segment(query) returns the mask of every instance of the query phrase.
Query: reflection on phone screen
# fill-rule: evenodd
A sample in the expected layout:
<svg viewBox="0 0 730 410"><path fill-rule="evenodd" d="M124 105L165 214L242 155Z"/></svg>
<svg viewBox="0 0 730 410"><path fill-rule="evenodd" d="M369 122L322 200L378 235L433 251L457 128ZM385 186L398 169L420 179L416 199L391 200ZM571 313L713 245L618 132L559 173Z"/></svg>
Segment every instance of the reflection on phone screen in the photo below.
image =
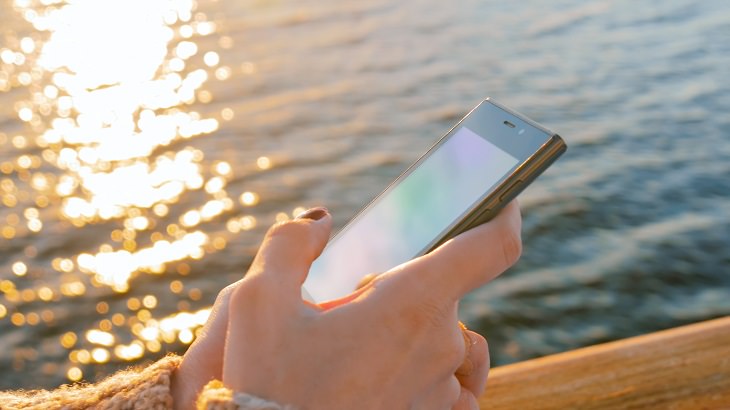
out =
<svg viewBox="0 0 730 410"><path fill-rule="evenodd" d="M344 296L353 291L362 277L370 273L381 273L409 260L418 255L476 203L518 163L517 159L464 126L454 133L404 178L392 186L340 232L329 244L320 257L314 262L304 286L317 302Z"/></svg>

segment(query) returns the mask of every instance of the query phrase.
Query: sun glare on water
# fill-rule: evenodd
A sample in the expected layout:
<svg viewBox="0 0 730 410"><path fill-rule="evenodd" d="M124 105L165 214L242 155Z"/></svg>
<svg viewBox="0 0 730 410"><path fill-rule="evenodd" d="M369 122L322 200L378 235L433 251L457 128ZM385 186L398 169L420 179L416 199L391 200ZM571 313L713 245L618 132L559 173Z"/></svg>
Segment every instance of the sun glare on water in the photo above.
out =
<svg viewBox="0 0 730 410"><path fill-rule="evenodd" d="M186 263L225 248L226 240L204 229L206 222L221 220L230 235L256 227L256 218L231 211L256 206L259 194L247 191L230 196L226 188L233 175L232 165L225 161L205 162L203 152L185 143L215 133L221 122L233 118L233 110L226 106L219 115L206 116L194 111L213 99L204 86L210 81L226 81L232 73L215 50L202 50L199 39L217 34L217 26L190 0L143 0L121 1L97 0L15 0L11 8L29 28L25 34L8 34L0 46L0 91L19 95L13 108L16 126L0 130L0 241L24 244L24 260L12 260L0 280L0 319L19 328L53 323L59 313L52 307L94 293L99 320L85 332L64 331L57 340L69 357L64 368L47 365L48 372L61 372L71 381L83 380L85 372L94 364L140 360L147 352L160 352L165 344L189 344L208 316L209 309L156 317L157 296L128 297L124 312L114 311L104 298L128 293L139 276L165 274L174 263L176 274L186 274L191 267ZM40 238L63 228L70 232L91 228L104 234L91 249L65 255L62 247L53 249L54 256L47 267L33 259L43 251ZM192 206L181 204L181 198L194 192L206 198ZM172 279L169 289L173 295L183 292L184 283ZM185 294L193 301L201 298L201 290L192 288ZM268 158L260 157L256 164L262 170L272 167ZM22 357L31 361L33 353Z"/></svg>

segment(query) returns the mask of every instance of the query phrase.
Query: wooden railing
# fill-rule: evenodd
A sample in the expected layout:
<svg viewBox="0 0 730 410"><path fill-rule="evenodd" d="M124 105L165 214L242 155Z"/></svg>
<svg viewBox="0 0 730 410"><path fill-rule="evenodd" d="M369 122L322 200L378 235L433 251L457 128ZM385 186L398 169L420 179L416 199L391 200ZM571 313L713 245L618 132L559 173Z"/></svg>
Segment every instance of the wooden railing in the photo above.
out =
<svg viewBox="0 0 730 410"><path fill-rule="evenodd" d="M508 409L512 410L547 409L730 409L730 316L637 337L589 347L492 369L485 394L480 399L481 409Z"/></svg>

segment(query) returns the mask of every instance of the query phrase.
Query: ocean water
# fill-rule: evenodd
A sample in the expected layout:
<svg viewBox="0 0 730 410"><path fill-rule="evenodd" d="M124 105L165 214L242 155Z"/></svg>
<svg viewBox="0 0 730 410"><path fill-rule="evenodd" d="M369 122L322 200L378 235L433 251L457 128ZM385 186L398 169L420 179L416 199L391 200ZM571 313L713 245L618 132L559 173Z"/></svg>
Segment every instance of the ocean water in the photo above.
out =
<svg viewBox="0 0 730 410"><path fill-rule="evenodd" d="M340 227L481 99L490 95L562 134L570 146L568 152L520 197L524 221L524 253L519 263L492 283L472 293L461 303L461 316L468 325L487 336L494 366L730 314L730 7L725 1L562 1L554 2L432 1L164 1L85 2L2 0L0 4L0 366L0 388L50 387L76 380L92 381L122 367L186 350L220 289L243 275L267 227L310 206L327 205Z"/></svg>

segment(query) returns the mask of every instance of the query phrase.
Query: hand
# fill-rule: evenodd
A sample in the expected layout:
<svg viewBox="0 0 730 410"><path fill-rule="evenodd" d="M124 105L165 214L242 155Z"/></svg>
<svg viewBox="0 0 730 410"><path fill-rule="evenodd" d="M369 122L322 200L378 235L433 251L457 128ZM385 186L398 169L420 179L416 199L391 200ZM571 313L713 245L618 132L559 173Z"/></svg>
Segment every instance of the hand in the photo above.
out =
<svg viewBox="0 0 730 410"><path fill-rule="evenodd" d="M223 380L223 362L225 343L228 326L229 300L232 292L241 282L240 280L223 289L218 295L214 304L210 315L201 332L185 354L182 363L175 372L171 381L171 391L173 398L173 405L175 410L194 409L197 396L208 382L212 380Z"/></svg>
<svg viewBox="0 0 730 410"><path fill-rule="evenodd" d="M321 211L318 220L302 218L274 226L268 233L246 277L222 297L221 306L228 302L228 331L224 346L223 382L232 389L303 408L476 408L476 398L483 388L488 370L488 355L484 339L472 332L467 333L472 341L467 358L463 334L456 317L457 302L465 293L488 282L514 263L521 253L519 209L512 203L492 221L456 237L430 253L393 269L345 299L316 306L301 300L300 289L312 262L321 252L330 234L331 216ZM213 322L225 314L219 308ZM223 324L209 326L214 331Z"/></svg>

